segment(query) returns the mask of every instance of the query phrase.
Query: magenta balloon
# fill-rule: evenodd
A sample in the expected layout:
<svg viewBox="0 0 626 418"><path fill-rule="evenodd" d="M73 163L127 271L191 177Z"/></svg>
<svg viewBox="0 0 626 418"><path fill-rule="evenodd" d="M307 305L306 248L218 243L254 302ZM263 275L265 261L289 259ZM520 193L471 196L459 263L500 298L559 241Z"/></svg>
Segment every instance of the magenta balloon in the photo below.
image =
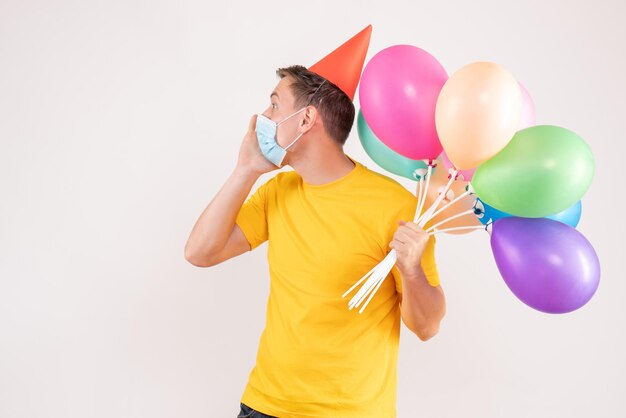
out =
<svg viewBox="0 0 626 418"><path fill-rule="evenodd" d="M491 245L496 263L501 275L509 288L522 302L537 310L548 313L565 313L578 309L588 302L597 290L600 278L600 265L595 250L586 238L574 228L564 223L546 218L504 217L493 222Z"/></svg>
<svg viewBox="0 0 626 418"><path fill-rule="evenodd" d="M476 170L476 168L471 168L473 169L464 170L460 170L458 174L459 176L463 176L461 180L466 181L471 181L473 175ZM444 165L447 170L452 169L450 168L455 168L453 164L449 159L446 154L444 150L441 154L441 158Z"/></svg>
<svg viewBox="0 0 626 418"><path fill-rule="evenodd" d="M535 126L536 124L535 106L532 98L527 90L522 83L518 82L522 95L523 104L521 117L519 126L518 130L524 129L531 126Z"/></svg>
<svg viewBox="0 0 626 418"><path fill-rule="evenodd" d="M435 108L438 95L448 78L446 71L440 63L426 51L411 45L395 45L378 52L366 65L360 82L359 95L361 110L370 128L379 139L390 148L405 157L412 159L436 159L442 151L435 124Z"/></svg>

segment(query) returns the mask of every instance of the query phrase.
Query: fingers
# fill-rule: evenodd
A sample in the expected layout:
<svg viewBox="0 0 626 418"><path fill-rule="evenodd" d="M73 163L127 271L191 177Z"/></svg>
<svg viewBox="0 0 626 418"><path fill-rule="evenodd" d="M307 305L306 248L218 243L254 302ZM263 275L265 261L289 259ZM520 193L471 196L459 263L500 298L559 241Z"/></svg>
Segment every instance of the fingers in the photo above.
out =
<svg viewBox="0 0 626 418"><path fill-rule="evenodd" d="M419 232L409 228L405 225L406 226L399 227L394 234L393 239L394 240L398 241L398 244L403 246L406 245L420 245L425 244L429 237L426 233L421 230L421 228Z"/></svg>
<svg viewBox="0 0 626 418"><path fill-rule="evenodd" d="M406 239L415 240L419 240L422 235L426 234L421 228L417 229L417 230L406 225L405 225L398 228L395 233L393 237L404 237L403 242Z"/></svg>
<svg viewBox="0 0 626 418"><path fill-rule="evenodd" d="M412 222L410 222L400 221L400 225L408 228L416 232L420 232L424 231L423 228L419 227L416 223Z"/></svg>
<svg viewBox="0 0 626 418"><path fill-rule="evenodd" d="M409 240L413 232L409 229L400 227L402 228L398 228L394 234L394 239L399 239L405 243L408 238Z"/></svg>
<svg viewBox="0 0 626 418"><path fill-rule="evenodd" d="M398 252L403 252L404 250L404 243L396 239L393 239L389 245L389 248L394 249Z"/></svg>

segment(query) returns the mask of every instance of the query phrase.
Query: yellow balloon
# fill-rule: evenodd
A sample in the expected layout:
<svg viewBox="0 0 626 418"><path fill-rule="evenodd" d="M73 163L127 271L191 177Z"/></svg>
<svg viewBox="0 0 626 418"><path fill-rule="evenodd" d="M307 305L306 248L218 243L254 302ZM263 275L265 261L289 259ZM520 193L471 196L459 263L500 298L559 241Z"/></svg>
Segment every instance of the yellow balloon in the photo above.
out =
<svg viewBox="0 0 626 418"><path fill-rule="evenodd" d="M449 159L457 169L463 170L473 168L490 158L504 148L515 134L521 120L523 101L520 87L515 77L500 65L489 62L475 62L462 67L447 80L439 94L435 110L435 120L438 137Z"/></svg>

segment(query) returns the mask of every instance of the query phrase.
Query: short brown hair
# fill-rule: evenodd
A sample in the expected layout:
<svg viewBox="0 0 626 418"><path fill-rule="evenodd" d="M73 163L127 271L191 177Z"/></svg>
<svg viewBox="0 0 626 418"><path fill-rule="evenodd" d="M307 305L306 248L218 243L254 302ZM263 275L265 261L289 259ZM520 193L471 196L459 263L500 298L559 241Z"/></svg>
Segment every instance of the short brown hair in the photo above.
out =
<svg viewBox="0 0 626 418"><path fill-rule="evenodd" d="M340 89L330 81L300 65L295 65L283 68L279 68L276 72L281 79L288 75L294 80L290 86L295 97L296 107L302 107L308 104L316 107L320 114L327 134L341 145L345 144L354 122L355 114L355 109L351 99Z"/></svg>

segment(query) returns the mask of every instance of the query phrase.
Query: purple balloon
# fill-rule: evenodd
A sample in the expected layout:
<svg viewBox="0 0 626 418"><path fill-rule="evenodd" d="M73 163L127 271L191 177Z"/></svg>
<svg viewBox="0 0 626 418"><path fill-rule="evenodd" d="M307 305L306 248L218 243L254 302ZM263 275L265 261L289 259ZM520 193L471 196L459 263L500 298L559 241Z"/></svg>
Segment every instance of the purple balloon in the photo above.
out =
<svg viewBox="0 0 626 418"><path fill-rule="evenodd" d="M589 242L580 232L568 225L548 218L534 218L506 217L494 221L491 238L491 244L496 263L501 275L509 288L522 302L537 310L548 313L566 313L578 309L588 302L598 288L600 276L600 265L596 252Z"/></svg>

